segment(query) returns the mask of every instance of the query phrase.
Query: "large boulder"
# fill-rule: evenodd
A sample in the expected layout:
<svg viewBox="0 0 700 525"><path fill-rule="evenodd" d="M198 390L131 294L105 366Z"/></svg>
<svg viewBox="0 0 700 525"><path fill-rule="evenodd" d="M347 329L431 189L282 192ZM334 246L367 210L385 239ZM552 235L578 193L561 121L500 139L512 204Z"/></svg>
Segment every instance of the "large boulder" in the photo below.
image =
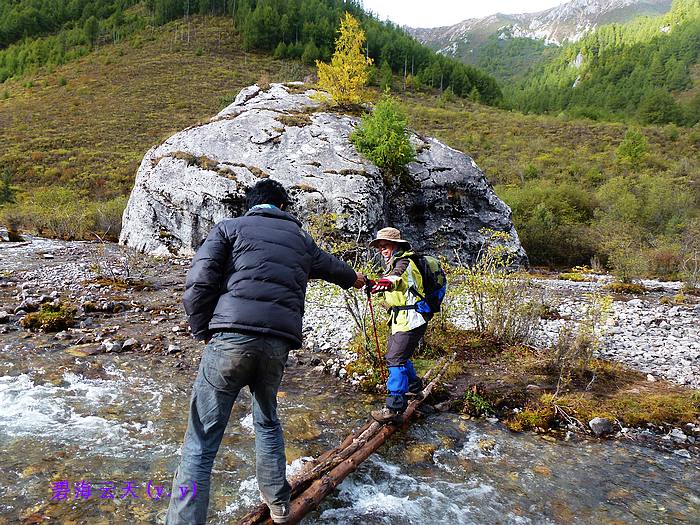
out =
<svg viewBox="0 0 700 525"><path fill-rule="evenodd" d="M388 225L398 227L417 249L441 253L453 259L472 261L483 242L482 228L508 232L519 262L527 261L511 219L511 211L496 195L487 179L470 157L443 144L435 139L411 133L411 140L417 151L417 159L408 166L408 173L397 181L386 181L377 167L359 155L348 137L358 122L357 118L325 110L318 93L299 84L272 84L267 90L254 85L241 91L233 103L209 121L183 130L147 152L138 170L135 185L124 213L121 243L155 255L192 255L215 222L245 213L244 196L246 190L262 177L273 177L285 186L294 200L290 211L305 222L323 217L327 220L314 223L335 224L338 237L368 239L377 230Z"/></svg>

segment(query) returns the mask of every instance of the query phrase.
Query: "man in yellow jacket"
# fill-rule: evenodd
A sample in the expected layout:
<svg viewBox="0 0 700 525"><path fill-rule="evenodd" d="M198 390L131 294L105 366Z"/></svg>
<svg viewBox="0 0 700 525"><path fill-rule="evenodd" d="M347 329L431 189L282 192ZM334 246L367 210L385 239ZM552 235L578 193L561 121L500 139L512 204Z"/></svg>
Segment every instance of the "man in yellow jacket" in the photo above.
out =
<svg viewBox="0 0 700 525"><path fill-rule="evenodd" d="M391 332L387 345L386 360L389 371L387 383L388 395L385 408L372 411L371 416L380 423L399 422L407 404L406 396L419 395L423 388L422 381L417 375L410 359L426 331L428 322L433 315L418 312L414 306L420 299L415 292L424 295L423 278L416 264L412 258L415 254L411 250L410 242L402 239L399 230L389 227L380 230L370 246L378 249L385 261L389 271L372 285L371 293L383 293L384 300L390 307L390 324Z"/></svg>

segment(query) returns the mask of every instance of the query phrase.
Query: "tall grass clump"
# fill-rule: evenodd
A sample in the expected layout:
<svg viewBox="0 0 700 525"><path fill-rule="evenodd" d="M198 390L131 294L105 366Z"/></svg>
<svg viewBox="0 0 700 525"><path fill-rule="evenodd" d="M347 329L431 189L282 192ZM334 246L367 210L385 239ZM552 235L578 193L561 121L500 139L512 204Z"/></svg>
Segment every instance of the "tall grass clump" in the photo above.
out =
<svg viewBox="0 0 700 525"><path fill-rule="evenodd" d="M474 265L453 270L448 295L464 298L477 331L508 344L524 343L530 341L539 323L539 318L543 303L542 292L525 272L513 270L515 253L508 246L510 235L506 233L485 229L480 232L487 237L480 250Z"/></svg>
<svg viewBox="0 0 700 525"><path fill-rule="evenodd" d="M70 240L79 239L94 239L95 235L107 240L117 240L121 231L121 218L126 205L127 197L121 196L105 201L90 201L72 189L61 187L47 187L34 190L29 194L25 194L17 203L5 205L0 212L0 223L6 224L13 231L23 230L32 233Z"/></svg>

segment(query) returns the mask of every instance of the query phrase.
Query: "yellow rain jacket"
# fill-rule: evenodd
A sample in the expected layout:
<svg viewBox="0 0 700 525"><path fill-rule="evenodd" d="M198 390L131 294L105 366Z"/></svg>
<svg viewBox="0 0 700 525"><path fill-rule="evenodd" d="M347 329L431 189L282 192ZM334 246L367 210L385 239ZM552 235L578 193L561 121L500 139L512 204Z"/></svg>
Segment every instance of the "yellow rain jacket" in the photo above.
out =
<svg viewBox="0 0 700 525"><path fill-rule="evenodd" d="M412 330L427 323L426 317L414 309L401 309L395 310L394 307L403 307L414 304L421 299L409 291L413 285L421 295L424 295L423 279L417 266L409 257L415 254L411 251L396 251L389 263L390 271L384 277L392 281L392 288L384 293L384 301L390 306L390 318L389 323L392 334Z"/></svg>

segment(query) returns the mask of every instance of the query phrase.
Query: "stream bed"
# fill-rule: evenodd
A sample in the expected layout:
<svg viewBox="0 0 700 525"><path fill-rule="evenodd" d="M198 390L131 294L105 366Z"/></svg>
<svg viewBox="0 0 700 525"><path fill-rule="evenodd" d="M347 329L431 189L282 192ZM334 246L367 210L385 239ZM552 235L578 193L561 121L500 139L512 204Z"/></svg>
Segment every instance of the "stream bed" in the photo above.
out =
<svg viewBox="0 0 700 525"><path fill-rule="evenodd" d="M303 524L487 524L700 523L700 462L638 446L632 442L578 439L557 442L531 433L513 434L497 423L468 420L456 414L431 414L396 436L351 475ZM122 524L163 523L170 483L186 423L189 394L195 370L183 372L172 367L175 357L134 354L106 354L83 358L50 348L31 352L16 336L4 338L0 371L0 523ZM355 427L365 421L369 409L381 403L381 399L352 391L348 386L290 360L279 398L291 470L299 467L302 457L314 456L337 443ZM253 439L249 397L246 392L237 401L215 465L209 523L230 524L258 502L254 474Z"/></svg>

